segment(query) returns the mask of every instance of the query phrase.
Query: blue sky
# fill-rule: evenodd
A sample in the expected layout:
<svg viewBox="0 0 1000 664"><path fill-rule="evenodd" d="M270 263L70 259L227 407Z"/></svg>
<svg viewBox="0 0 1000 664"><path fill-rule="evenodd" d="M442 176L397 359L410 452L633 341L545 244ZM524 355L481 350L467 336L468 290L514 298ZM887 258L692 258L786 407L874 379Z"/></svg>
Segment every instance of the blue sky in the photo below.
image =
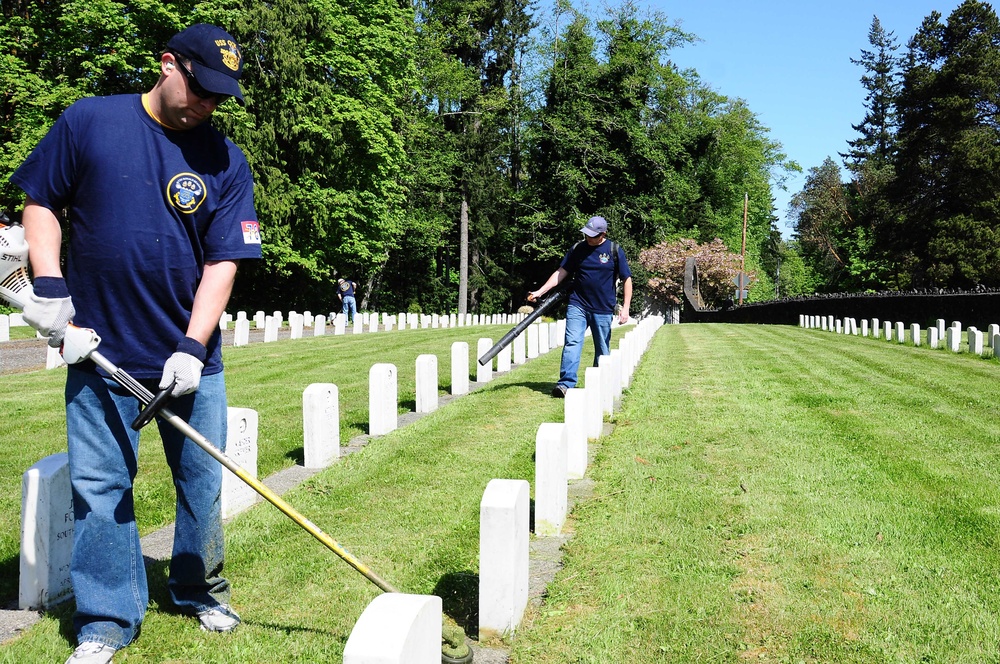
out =
<svg viewBox="0 0 1000 664"><path fill-rule="evenodd" d="M805 171L820 165L827 156L842 164L838 153L848 151L847 141L858 136L850 125L859 123L864 117L864 91L860 83L862 68L849 62L851 58L859 59L861 50L869 48L868 33L873 17L877 15L884 29L895 34L901 55L923 19L936 9L945 19L960 4L960 0L768 0L637 0L638 5L666 15L671 21L680 20L681 28L702 40L675 51L671 58L679 67L696 69L704 82L725 96L744 99L788 156L803 168L803 174L789 178L786 192L774 188L779 228L787 238L790 233L785 215L789 198L803 187Z"/></svg>

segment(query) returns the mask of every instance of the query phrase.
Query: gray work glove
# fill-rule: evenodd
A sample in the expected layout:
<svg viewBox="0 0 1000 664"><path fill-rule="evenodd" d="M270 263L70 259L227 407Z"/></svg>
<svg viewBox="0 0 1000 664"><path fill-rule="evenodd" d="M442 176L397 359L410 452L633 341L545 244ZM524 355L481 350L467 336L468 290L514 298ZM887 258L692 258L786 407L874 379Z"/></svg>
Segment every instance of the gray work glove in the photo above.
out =
<svg viewBox="0 0 1000 664"><path fill-rule="evenodd" d="M177 397L197 391L200 382L201 374L207 354L207 348L196 340L185 336L178 344L176 350L165 362L159 386L160 389L165 389L174 381L174 386L171 392L171 397Z"/></svg>
<svg viewBox="0 0 1000 664"><path fill-rule="evenodd" d="M48 337L48 345L58 349L62 344L66 328L75 315L75 310L64 279L60 277L40 277L35 279L32 293L23 309L23 320L44 337Z"/></svg>

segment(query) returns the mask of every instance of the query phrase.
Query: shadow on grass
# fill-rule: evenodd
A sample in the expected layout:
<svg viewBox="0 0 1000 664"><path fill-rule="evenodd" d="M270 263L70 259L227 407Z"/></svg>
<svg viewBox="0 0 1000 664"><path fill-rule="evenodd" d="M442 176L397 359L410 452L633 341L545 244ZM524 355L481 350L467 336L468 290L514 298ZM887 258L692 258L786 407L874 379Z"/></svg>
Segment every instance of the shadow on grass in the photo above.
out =
<svg viewBox="0 0 1000 664"><path fill-rule="evenodd" d="M478 632L479 577L476 573L468 571L450 572L442 576L434 587L433 594L441 598L443 613L454 620L465 632L467 636L475 637Z"/></svg>
<svg viewBox="0 0 1000 664"><path fill-rule="evenodd" d="M15 555L0 561L0 607L11 607L16 606L18 595L19 561L19 555Z"/></svg>
<svg viewBox="0 0 1000 664"><path fill-rule="evenodd" d="M513 389L528 389L549 396L557 379L553 379L553 382L540 382L536 381L507 383L503 384L490 384L481 389L492 391L497 391Z"/></svg>

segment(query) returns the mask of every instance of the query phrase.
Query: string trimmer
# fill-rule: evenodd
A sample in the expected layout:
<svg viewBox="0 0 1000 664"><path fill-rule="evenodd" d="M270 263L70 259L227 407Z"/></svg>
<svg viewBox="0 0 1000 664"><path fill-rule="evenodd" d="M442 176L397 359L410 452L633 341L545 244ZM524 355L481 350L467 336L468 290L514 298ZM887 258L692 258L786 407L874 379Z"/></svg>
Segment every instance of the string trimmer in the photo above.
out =
<svg viewBox="0 0 1000 664"><path fill-rule="evenodd" d="M94 330L69 324L66 331L61 352L66 364L76 364L89 359L106 372L110 377L144 406L131 426L137 431L158 416L182 433L265 499L383 591L395 593L401 592L383 579L336 541L215 446L191 425L166 407L172 385L154 394L126 372L114 364L97 350L101 340ZM32 293L31 285L25 265L28 249L20 224L0 225L0 295L15 307L22 308ZM461 628L446 621L443 630L442 664L464 664L473 661L473 654L466 644Z"/></svg>

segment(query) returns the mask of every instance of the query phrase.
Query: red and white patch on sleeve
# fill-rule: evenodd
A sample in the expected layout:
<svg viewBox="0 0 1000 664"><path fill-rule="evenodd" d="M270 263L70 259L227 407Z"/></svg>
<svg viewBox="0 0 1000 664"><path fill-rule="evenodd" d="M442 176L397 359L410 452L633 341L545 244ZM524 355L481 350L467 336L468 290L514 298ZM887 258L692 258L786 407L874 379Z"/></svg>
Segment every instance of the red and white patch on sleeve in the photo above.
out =
<svg viewBox="0 0 1000 664"><path fill-rule="evenodd" d="M242 221L241 225L244 243L247 244L261 244L259 225L258 221Z"/></svg>

